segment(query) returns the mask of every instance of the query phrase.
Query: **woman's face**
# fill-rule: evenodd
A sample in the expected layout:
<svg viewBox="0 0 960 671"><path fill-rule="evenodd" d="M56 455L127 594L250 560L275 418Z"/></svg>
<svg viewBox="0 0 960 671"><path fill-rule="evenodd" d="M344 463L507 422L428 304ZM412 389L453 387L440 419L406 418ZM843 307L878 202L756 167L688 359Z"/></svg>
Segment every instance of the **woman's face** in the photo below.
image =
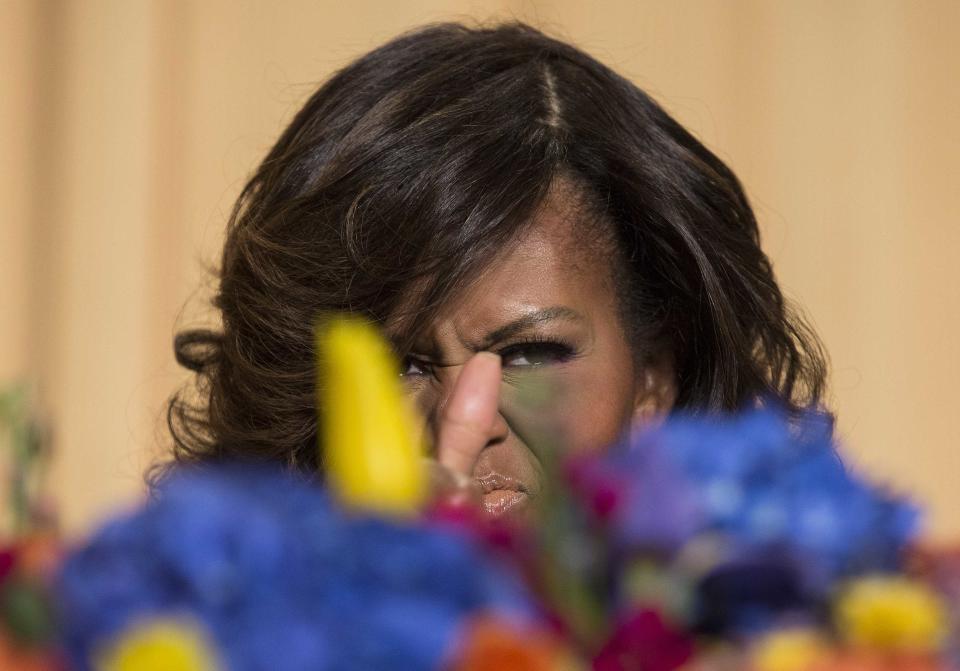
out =
<svg viewBox="0 0 960 671"><path fill-rule="evenodd" d="M628 341L618 309L613 273L616 256L599 243L588 244L581 234L578 212L567 193L555 189L516 244L504 252L467 291L451 300L430 329L426 330L402 364L405 388L424 417L426 429L436 438L438 419L464 363L479 350L500 354L503 370L498 413L473 472L484 491L483 503L489 514L519 513L541 488L543 450L596 450L611 444L631 422L647 422L671 409L675 394L672 366L654 359L643 365Z"/></svg>

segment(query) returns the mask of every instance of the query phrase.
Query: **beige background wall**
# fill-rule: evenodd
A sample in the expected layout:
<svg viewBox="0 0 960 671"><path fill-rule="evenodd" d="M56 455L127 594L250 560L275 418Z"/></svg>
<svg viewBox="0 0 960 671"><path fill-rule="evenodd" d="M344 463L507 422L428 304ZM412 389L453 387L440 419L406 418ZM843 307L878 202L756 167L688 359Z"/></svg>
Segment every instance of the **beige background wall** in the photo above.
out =
<svg viewBox="0 0 960 671"><path fill-rule="evenodd" d="M910 491L930 507L936 534L960 533L960 392L960 355L955 344L960 325L960 46L960 3L949 0L788 0L436 1L38 0L0 0L0 382L29 378L55 431L57 457L51 481L69 529L79 530L109 507L139 494L142 471L165 439L161 415L164 398L187 377L175 369L170 346L175 323L192 324L203 317L207 266L214 262L227 211L244 178L306 95L334 68L408 27L436 19L517 17L574 41L648 89L738 171L755 203L782 285L811 314L833 358L833 397L853 460Z"/></svg>

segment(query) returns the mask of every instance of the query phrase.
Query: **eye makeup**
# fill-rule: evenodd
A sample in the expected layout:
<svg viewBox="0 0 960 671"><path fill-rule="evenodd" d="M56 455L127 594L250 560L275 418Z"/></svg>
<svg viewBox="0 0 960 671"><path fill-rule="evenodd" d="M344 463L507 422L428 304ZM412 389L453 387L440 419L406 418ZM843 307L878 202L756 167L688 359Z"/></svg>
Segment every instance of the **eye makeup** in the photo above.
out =
<svg viewBox="0 0 960 671"><path fill-rule="evenodd" d="M572 345L560 339L549 336L542 336L536 335L502 347L495 352L501 356L503 368L518 368L537 367L554 364L563 363L575 357L578 353Z"/></svg>
<svg viewBox="0 0 960 671"><path fill-rule="evenodd" d="M574 346L557 337L542 335L532 335L513 343L490 350L500 356L504 369L524 369L564 363L577 357L579 353ZM414 355L408 355L402 359L401 376L405 378L430 376L436 369L450 366L454 364L431 361L427 358Z"/></svg>
<svg viewBox="0 0 960 671"><path fill-rule="evenodd" d="M481 339L472 343L461 340L463 346L474 352L489 351L498 354L501 358L505 374L536 369L565 363L579 356L580 351L570 340L550 334L534 332L551 322L567 322L581 325L587 321L582 314L562 305L558 305L531 311L489 332ZM429 376L435 376L439 369L460 364L445 362L436 350L431 355L410 353L402 359L402 376L411 384L424 380Z"/></svg>

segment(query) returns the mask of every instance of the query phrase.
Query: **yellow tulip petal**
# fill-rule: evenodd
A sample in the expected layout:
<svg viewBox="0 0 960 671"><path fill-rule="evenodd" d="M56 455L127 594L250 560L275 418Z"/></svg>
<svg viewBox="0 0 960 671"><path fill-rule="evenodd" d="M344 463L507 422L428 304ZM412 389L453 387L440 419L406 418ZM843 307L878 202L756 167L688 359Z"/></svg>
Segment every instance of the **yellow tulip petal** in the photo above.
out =
<svg viewBox="0 0 960 671"><path fill-rule="evenodd" d="M98 671L215 671L220 668L206 638L198 628L183 621L172 619L156 619L136 625L96 656L93 666Z"/></svg>
<svg viewBox="0 0 960 671"><path fill-rule="evenodd" d="M909 652L934 652L940 647L947 633L947 615L943 605L935 593L922 583L899 576L874 576L854 581L840 596L836 605L837 628L846 641L854 645Z"/></svg>
<svg viewBox="0 0 960 671"><path fill-rule="evenodd" d="M321 323L317 328L318 382L318 401L321 417L320 442L328 485L340 502L348 506L383 514L406 516L419 511L426 497L427 482L421 445L417 438L415 417L403 397L398 369L388 345L372 325L356 317L334 316Z"/></svg>
<svg viewBox="0 0 960 671"><path fill-rule="evenodd" d="M804 671L810 669L826 655L827 647L821 638L814 632L804 629L789 629L768 634L755 644L751 654L752 668L756 671Z"/></svg>

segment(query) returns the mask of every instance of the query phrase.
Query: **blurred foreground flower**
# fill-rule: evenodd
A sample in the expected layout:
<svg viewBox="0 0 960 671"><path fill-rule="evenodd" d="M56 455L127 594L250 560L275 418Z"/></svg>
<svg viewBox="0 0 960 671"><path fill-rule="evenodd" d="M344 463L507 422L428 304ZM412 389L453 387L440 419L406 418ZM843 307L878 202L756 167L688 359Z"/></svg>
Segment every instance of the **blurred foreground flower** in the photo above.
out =
<svg viewBox="0 0 960 671"><path fill-rule="evenodd" d="M889 570L899 565L901 552L915 532L917 515L914 507L845 469L836 452L831 425L825 417L812 411L792 417L764 408L729 417L675 417L656 428L639 430L606 454L577 457L568 469L571 486L594 517L594 525L604 528L620 565L606 569L626 578L615 582L625 588L616 604L641 599L675 614L687 613L685 624L701 634L718 636L758 634L796 618L816 620L836 581L868 571ZM694 598L672 602L654 594L658 581L693 585ZM638 559L654 566L637 575Z"/></svg>
<svg viewBox="0 0 960 671"><path fill-rule="evenodd" d="M754 643L751 652L751 671L811 671L823 663L830 653L829 643L820 633L810 629L788 629L769 633Z"/></svg>
<svg viewBox="0 0 960 671"><path fill-rule="evenodd" d="M459 648L456 661L449 671L580 671L585 668L579 664L571 651L566 648L559 639L548 634L543 630L519 629L509 623L488 617L479 617L472 622L466 630L464 639Z"/></svg>
<svg viewBox="0 0 960 671"><path fill-rule="evenodd" d="M592 668L596 671L672 671L680 668L692 658L694 650L694 640L689 635L668 625L656 611L645 610L627 614L618 624L612 635L594 660Z"/></svg>
<svg viewBox="0 0 960 671"><path fill-rule="evenodd" d="M236 468L183 472L167 481L155 500L138 512L111 522L68 558L58 581L64 645L75 670L88 670L97 652L120 640L134 623L158 618L187 616L204 627L223 666L233 671L260 671L437 669L450 652L469 616L484 611L507 622L531 623L535 614L518 580L486 557L465 533L366 517L337 509L322 490L292 475Z"/></svg>
<svg viewBox="0 0 960 671"><path fill-rule="evenodd" d="M317 329L316 345L318 361L318 404L321 421L320 447L327 481L332 492L344 505L391 515L410 515L419 511L427 496L427 480L423 462L423 450L416 437L416 424L401 392L398 371L386 342L371 325L355 317L333 316L322 322Z"/></svg>
<svg viewBox="0 0 960 671"><path fill-rule="evenodd" d="M852 582L838 597L835 616L838 629L846 641L852 645L884 651L888 650L918 653L936 653L943 644L948 631L947 614L944 606L936 594L925 585L901 576L887 575L861 578Z"/></svg>
<svg viewBox="0 0 960 671"><path fill-rule="evenodd" d="M178 619L166 618L135 624L107 648L96 655L95 664L96 671L216 671L221 668L205 636L197 626Z"/></svg>
<svg viewBox="0 0 960 671"><path fill-rule="evenodd" d="M641 545L651 541L647 526L637 525L637 516L673 510L679 500L688 513L674 524L687 531L685 541L695 532L724 533L739 545L757 548L782 548L802 564L809 584L824 584L846 573L895 567L904 544L916 531L917 512L913 507L846 470L836 451L831 426L825 417L812 412L793 418L766 408L727 418L687 418L679 417L654 430L638 432L627 444L604 460L607 470L629 480L629 497L643 496L643 506L626 506L616 520L626 543ZM657 478L684 484L678 495L676 487L656 489L658 496L632 492L638 483ZM669 512L669 522L678 513Z"/></svg>

